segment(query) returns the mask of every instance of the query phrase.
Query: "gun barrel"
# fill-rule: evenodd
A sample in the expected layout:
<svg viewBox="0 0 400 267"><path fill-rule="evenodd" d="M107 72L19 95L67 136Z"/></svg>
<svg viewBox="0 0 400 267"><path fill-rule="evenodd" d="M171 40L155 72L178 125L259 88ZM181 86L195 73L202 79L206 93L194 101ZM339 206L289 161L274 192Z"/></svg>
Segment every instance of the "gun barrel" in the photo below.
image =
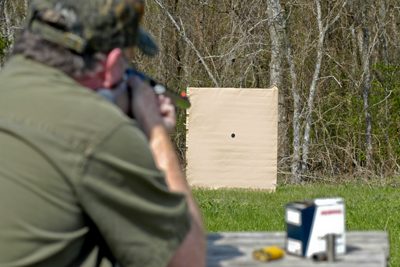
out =
<svg viewBox="0 0 400 267"><path fill-rule="evenodd" d="M164 86L160 84L152 78L143 73L136 71L138 70L132 69L128 69L126 72L127 79L133 75L137 75L138 76L145 82L151 86L156 94L163 94L171 99L172 103L177 107L181 108L186 109L190 108L191 104L188 98L185 96L180 95L176 93Z"/></svg>

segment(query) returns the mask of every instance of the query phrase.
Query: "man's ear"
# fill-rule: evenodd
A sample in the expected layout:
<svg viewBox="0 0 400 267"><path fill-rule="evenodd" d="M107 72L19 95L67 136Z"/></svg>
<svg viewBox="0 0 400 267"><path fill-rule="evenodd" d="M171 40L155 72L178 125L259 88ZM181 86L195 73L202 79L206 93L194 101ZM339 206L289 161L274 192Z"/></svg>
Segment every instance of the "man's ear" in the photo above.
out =
<svg viewBox="0 0 400 267"><path fill-rule="evenodd" d="M123 74L124 68L123 70L123 65L121 60L122 50L119 48L115 48L108 53L105 64L104 75L103 87L109 89L120 80Z"/></svg>

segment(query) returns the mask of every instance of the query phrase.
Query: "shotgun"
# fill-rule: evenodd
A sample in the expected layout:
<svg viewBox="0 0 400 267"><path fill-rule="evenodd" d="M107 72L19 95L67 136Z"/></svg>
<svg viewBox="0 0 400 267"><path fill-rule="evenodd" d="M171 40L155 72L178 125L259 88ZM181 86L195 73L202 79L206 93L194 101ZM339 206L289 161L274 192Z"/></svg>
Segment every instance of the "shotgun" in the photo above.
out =
<svg viewBox="0 0 400 267"><path fill-rule="evenodd" d="M181 108L186 109L190 108L191 105L187 96L185 92L178 94L169 89L163 85L159 84L157 81L143 73L140 72L135 69L131 68L126 71L125 75L125 79L128 80L132 75L136 75L140 77L141 79L152 87L156 95L157 94L163 94L171 99L172 103L173 104L177 107Z"/></svg>

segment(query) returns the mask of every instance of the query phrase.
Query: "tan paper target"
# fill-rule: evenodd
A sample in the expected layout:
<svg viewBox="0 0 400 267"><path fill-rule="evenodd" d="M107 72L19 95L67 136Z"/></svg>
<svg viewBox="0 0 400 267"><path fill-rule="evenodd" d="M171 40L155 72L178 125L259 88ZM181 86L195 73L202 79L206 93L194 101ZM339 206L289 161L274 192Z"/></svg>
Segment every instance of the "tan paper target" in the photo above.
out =
<svg viewBox="0 0 400 267"><path fill-rule="evenodd" d="M192 186L219 188L224 187L235 188L242 188L275 189L277 174L277 144L278 110L278 90L275 86L268 89L207 88L188 88L187 92L192 105L187 112L187 166L186 173L188 182Z"/></svg>

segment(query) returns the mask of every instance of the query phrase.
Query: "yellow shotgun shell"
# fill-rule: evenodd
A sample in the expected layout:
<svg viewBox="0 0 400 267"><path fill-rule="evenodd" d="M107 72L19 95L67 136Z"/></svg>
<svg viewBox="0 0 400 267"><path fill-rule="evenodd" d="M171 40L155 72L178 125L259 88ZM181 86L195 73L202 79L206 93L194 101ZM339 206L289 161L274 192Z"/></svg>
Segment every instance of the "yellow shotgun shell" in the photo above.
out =
<svg viewBox="0 0 400 267"><path fill-rule="evenodd" d="M267 262L266 261L278 259L283 257L285 254L284 250L280 248L277 246L268 246L270 247L266 247L261 250L256 250L253 252L253 256L254 258L263 262Z"/></svg>

